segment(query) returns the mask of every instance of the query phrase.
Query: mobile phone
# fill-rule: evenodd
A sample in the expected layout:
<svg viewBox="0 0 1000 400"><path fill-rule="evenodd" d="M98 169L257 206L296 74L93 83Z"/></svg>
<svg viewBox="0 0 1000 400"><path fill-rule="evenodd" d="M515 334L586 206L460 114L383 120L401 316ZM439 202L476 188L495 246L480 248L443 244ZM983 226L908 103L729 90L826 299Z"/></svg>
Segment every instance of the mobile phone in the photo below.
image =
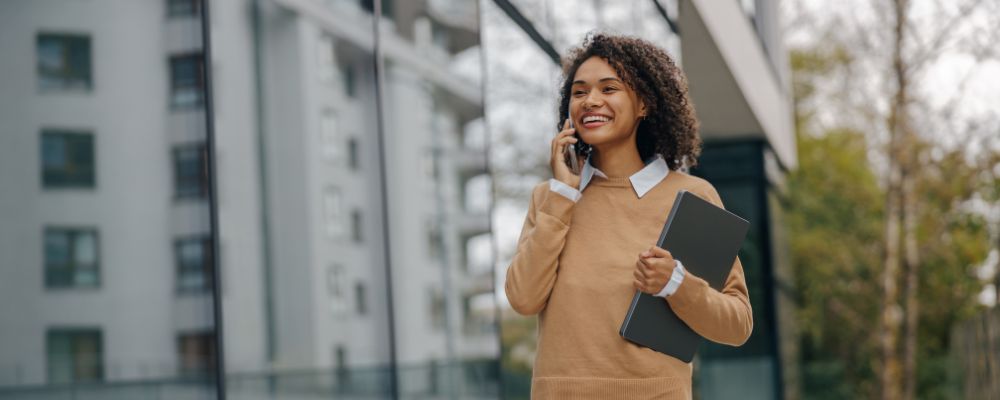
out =
<svg viewBox="0 0 1000 400"><path fill-rule="evenodd" d="M576 145L570 142L565 148L565 158L567 162L570 169L574 174L579 175L581 171L579 165L577 156ZM570 128L574 128L575 126L570 114L569 110L567 110L567 120L569 120ZM574 133L574 137L580 140L579 134Z"/></svg>

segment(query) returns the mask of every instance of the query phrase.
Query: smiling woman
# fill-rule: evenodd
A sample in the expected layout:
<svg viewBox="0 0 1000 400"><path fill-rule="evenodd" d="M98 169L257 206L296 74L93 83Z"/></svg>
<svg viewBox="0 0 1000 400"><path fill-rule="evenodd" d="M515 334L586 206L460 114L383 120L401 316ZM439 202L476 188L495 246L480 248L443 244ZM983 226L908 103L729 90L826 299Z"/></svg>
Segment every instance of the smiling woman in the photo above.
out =
<svg viewBox="0 0 1000 400"><path fill-rule="evenodd" d="M596 34L586 39L583 46L572 50L564 66L565 79L561 87L559 116L569 113L582 123L581 108L592 105L603 98L611 99L624 94L634 103L643 108L642 112L633 114L642 118L638 121L628 120L617 126L623 128L635 125L635 142L640 156L643 160L660 153L671 169L696 166L701 147L694 107L689 98L686 78L672 58L663 50L642 39L602 34ZM586 136L582 152L587 152L592 144Z"/></svg>
<svg viewBox="0 0 1000 400"><path fill-rule="evenodd" d="M539 314L538 347L532 379L532 398L612 399L617 398L689 399L692 395L692 365L627 341L616 334L636 290L665 299L678 317L704 338L732 346L742 345L749 337L754 323L742 266L737 258L721 291L714 289L655 244L678 191L685 190L723 206L713 185L678 169L696 164L701 144L683 73L663 50L641 39L599 34L588 38L566 65L560 113L569 117L551 143L552 180L534 187L529 208L504 287L512 308L523 315ZM565 148L571 144L579 145L582 166L578 175L566 164Z"/></svg>

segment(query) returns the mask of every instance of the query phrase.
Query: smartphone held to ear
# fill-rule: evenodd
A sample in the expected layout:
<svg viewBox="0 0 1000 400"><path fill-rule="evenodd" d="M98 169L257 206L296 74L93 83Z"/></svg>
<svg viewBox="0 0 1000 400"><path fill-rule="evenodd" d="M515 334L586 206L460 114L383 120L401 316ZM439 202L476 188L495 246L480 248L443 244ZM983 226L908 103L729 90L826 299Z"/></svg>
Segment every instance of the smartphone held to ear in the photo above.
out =
<svg viewBox="0 0 1000 400"><path fill-rule="evenodd" d="M565 151L565 159L570 169L574 174L579 175L581 171L579 166L578 157L577 147L575 143L570 143L565 146L564 153ZM567 112L567 119L570 125L570 128L574 128L575 126L569 112ZM580 140L579 134L574 133L574 137Z"/></svg>

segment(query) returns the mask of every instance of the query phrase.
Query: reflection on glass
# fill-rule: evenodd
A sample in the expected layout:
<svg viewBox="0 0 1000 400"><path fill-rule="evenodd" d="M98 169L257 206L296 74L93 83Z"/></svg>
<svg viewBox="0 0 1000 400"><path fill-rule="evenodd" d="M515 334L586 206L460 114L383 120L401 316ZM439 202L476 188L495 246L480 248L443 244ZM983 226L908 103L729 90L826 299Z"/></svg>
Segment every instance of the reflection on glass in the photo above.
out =
<svg viewBox="0 0 1000 400"><path fill-rule="evenodd" d="M199 53L194 54L189 54L172 56L170 60L171 82L171 105L176 108L196 107L202 105L204 101L204 85L203 56Z"/></svg>
<svg viewBox="0 0 1000 400"><path fill-rule="evenodd" d="M98 263L96 255L97 249L96 230L90 229L48 227L45 231L45 280L47 288L94 287L99 285Z"/></svg>
<svg viewBox="0 0 1000 400"><path fill-rule="evenodd" d="M201 198L207 195L207 176L206 178L207 164L206 153L204 144L197 143L195 144L186 144L175 147L173 151L174 163L174 178L175 198L181 198L190 197L197 198Z"/></svg>
<svg viewBox="0 0 1000 400"><path fill-rule="evenodd" d="M212 268L211 243L210 238L202 236L196 236L177 240L175 246L177 262L177 291L182 292L202 292L210 289L212 280Z"/></svg>
<svg viewBox="0 0 1000 400"><path fill-rule="evenodd" d="M0 290L0 398L79 399L171 398L214 399L214 317L212 313L212 248L208 209L205 96L201 33L201 1L56 0L52 1L11 0L0 2L0 104L0 183L4 188L0 206Z"/></svg>
<svg viewBox="0 0 1000 400"><path fill-rule="evenodd" d="M47 33L39 33L37 39L38 80L40 90L62 90L81 89L88 90L92 88L91 65L91 41L88 35L78 35Z"/></svg>
<svg viewBox="0 0 1000 400"><path fill-rule="evenodd" d="M46 348L49 379L47 383L56 384L95 382L103 379L102 350L102 332L98 329L76 328L56 328L48 330L46 337Z"/></svg>
<svg viewBox="0 0 1000 400"><path fill-rule="evenodd" d="M192 17L200 15L202 6L202 0L167 0L168 17Z"/></svg>
<svg viewBox="0 0 1000 400"><path fill-rule="evenodd" d="M43 130L42 135L41 157L42 161L42 185L46 188L93 188L95 184L95 172L94 141L93 134L86 132L75 132L56 130Z"/></svg>
<svg viewBox="0 0 1000 400"><path fill-rule="evenodd" d="M497 253L495 264L482 267L470 263L471 268L496 268L496 278L503 328L503 371L504 395L510 398L528 398L536 343L536 319L517 316L506 302L502 284L520 232L532 188L539 182L551 176L548 165L550 141L557 133L556 127L561 117L556 116L560 67L543 49L550 46L563 58L570 48L581 44L588 32L599 30L638 36L666 49L676 60L680 61L680 38L671 30L671 20L677 17L677 1L669 0L578 1L556 0L511 0L512 4L542 38L540 42L527 34L529 27L515 21L492 2L483 2L482 14L486 53L486 89L491 140L490 154L492 171L491 180L497 195L493 214ZM462 300L476 321L477 305L484 300L475 296ZM479 208L471 199L466 201L466 207ZM662 7L668 18L664 18L658 6ZM465 329L477 329L472 324Z"/></svg>
<svg viewBox="0 0 1000 400"><path fill-rule="evenodd" d="M211 58L203 54L201 25L208 3L200 0L52 2L0 1L0 51L13 56L0 59L6 108L0 109L0 127L17 137L0 148L0 183L11 189L1 204L0 254L12 268L0 270L0 291L36 313L0 309L0 326L17 328L0 337L0 398L33 390L52 397L68 392L96 398L213 398L217 383L225 385L230 398L384 398L393 396L497 397L498 341L493 311L489 237L490 182L486 164L477 9L474 1L382 2L382 15L374 15L375 1L236 1L211 3ZM374 24L382 31L384 74L376 74ZM217 206L219 231L212 233L208 206ZM37 60L36 69L20 68L16 60ZM216 337L216 318L230 328ZM215 147L208 148L208 127L213 127ZM214 376L220 366L229 374L221 380Z"/></svg>

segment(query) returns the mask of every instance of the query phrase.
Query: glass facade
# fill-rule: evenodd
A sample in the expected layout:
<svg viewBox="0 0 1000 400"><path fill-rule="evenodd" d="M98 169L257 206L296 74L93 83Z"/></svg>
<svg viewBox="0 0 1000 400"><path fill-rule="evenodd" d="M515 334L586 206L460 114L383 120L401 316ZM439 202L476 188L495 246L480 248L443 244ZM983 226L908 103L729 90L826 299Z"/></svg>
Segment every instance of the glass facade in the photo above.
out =
<svg viewBox="0 0 1000 400"><path fill-rule="evenodd" d="M546 175L548 142L558 121L554 114L560 55L594 28L638 35L658 43L680 58L676 1L631 0L615 2L404 0L124 0L58 1L7 0L0 7L0 185L0 328L0 399L142 398L211 399L412 398L443 399L524 398L530 389L531 320L510 318L502 281L530 188ZM739 355L705 350L705 360L749 355L775 369L771 333L764 328ZM746 264L765 275L767 259ZM744 196L736 185L722 196Z"/></svg>

